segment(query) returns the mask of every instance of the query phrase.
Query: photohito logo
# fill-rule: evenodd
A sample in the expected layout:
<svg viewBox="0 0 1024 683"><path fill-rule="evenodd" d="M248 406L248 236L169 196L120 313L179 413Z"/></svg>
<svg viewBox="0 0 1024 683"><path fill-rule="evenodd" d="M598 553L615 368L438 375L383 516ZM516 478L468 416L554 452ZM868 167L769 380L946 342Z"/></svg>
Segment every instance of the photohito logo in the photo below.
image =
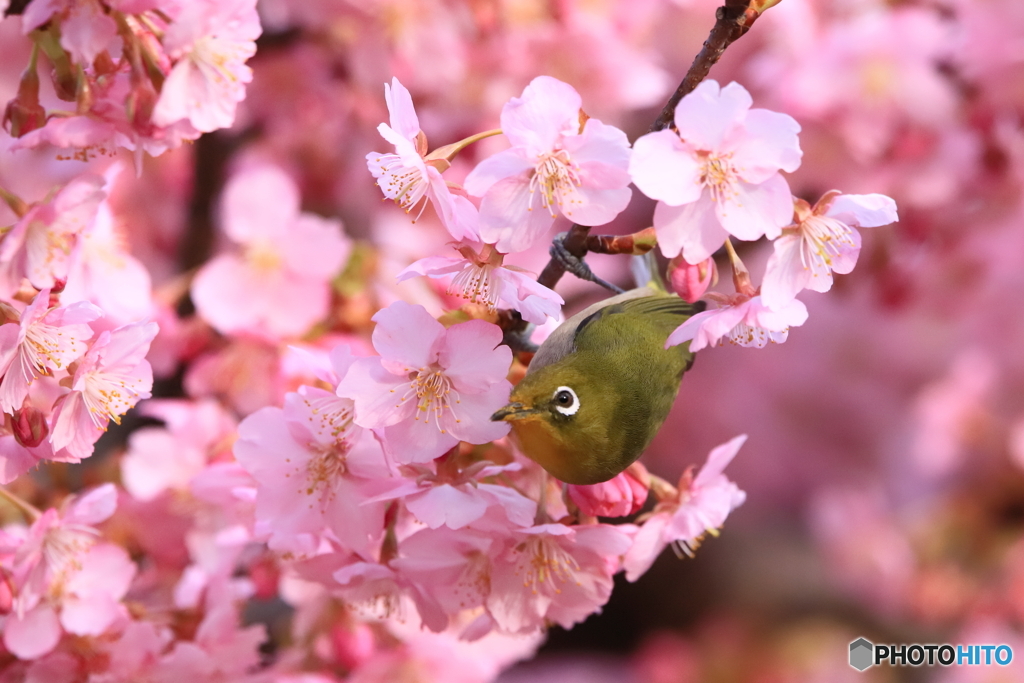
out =
<svg viewBox="0 0 1024 683"><path fill-rule="evenodd" d="M876 645L862 637L850 643L849 650L849 665L859 671L863 671L872 666L887 663L891 666L919 666L923 665L960 666L1005 666L1010 664L1013 658L1012 648L1004 644L969 645L931 644L889 645Z"/></svg>

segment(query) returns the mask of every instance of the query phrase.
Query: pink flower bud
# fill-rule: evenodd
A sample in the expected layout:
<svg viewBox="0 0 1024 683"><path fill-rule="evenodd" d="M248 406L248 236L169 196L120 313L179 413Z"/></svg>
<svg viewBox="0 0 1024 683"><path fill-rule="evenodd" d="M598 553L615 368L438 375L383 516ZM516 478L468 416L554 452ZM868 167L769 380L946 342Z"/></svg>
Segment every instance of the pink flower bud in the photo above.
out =
<svg viewBox="0 0 1024 683"><path fill-rule="evenodd" d="M18 443L27 448L36 447L46 438L49 432L46 416L38 408L27 406L15 412L12 420L13 432Z"/></svg>
<svg viewBox="0 0 1024 683"><path fill-rule="evenodd" d="M711 257L695 265L687 263L681 256L677 256L669 263L668 272L671 288L682 298L686 301L692 303L698 300L705 292L710 285L717 281L717 268L715 262Z"/></svg>
<svg viewBox="0 0 1024 683"><path fill-rule="evenodd" d="M375 637L370 627L364 623L354 623L350 624L336 624L331 631L331 641L337 662L343 667L350 670L355 669L370 658L374 653L376 648Z"/></svg>
<svg viewBox="0 0 1024 683"><path fill-rule="evenodd" d="M649 477L645 468L636 462L630 468L608 481L593 485L568 485L569 496L584 514L598 517L620 517L636 513L642 508L647 499L649 487Z"/></svg>

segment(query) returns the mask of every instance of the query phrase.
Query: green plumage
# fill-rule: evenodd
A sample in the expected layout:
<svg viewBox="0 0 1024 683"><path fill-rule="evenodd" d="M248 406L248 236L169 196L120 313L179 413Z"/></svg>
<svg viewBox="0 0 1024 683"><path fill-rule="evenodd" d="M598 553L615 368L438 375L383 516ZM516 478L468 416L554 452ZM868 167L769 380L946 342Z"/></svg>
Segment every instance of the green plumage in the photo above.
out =
<svg viewBox="0 0 1024 683"><path fill-rule="evenodd" d="M663 347L669 334L703 306L690 305L675 296L643 287L603 301L570 318L551 335L537 352L524 379L513 389L510 406L495 414L494 419L509 419L521 448L556 477L571 484L593 484L610 479L634 462L648 445L668 415L678 391L681 378L694 359L686 344L667 349ZM563 402L571 389L573 404L558 403L561 388Z"/></svg>

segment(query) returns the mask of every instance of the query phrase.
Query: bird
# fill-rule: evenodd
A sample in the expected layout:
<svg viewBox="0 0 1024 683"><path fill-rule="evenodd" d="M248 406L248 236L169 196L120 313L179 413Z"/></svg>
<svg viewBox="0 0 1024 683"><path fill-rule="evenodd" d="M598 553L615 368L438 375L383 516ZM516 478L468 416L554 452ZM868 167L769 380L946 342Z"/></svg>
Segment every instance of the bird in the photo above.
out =
<svg viewBox="0 0 1024 683"><path fill-rule="evenodd" d="M670 333L691 316L704 309L704 302L693 304L649 284L596 303L566 320L543 342L530 363L526 375L512 390L508 404L491 415L491 421L505 421L511 424L513 438L521 451L562 482L581 485L601 483L614 477L639 458L666 419L680 387L681 378L694 362L688 342L666 349L665 342Z"/></svg>

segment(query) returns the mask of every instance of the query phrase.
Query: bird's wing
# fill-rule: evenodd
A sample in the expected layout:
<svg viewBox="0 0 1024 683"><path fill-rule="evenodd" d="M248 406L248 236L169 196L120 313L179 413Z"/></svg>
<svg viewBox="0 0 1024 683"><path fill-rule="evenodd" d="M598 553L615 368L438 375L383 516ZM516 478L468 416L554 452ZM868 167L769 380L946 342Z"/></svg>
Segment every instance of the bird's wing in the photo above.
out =
<svg viewBox="0 0 1024 683"><path fill-rule="evenodd" d="M586 348L588 344L588 331L596 321L624 313L641 316L645 323L664 333L665 338L688 318L698 312L704 310L704 301L691 304L674 295L655 295L623 300L601 308L584 318L576 328L573 339L575 348ZM608 322L617 322L610 319Z"/></svg>

